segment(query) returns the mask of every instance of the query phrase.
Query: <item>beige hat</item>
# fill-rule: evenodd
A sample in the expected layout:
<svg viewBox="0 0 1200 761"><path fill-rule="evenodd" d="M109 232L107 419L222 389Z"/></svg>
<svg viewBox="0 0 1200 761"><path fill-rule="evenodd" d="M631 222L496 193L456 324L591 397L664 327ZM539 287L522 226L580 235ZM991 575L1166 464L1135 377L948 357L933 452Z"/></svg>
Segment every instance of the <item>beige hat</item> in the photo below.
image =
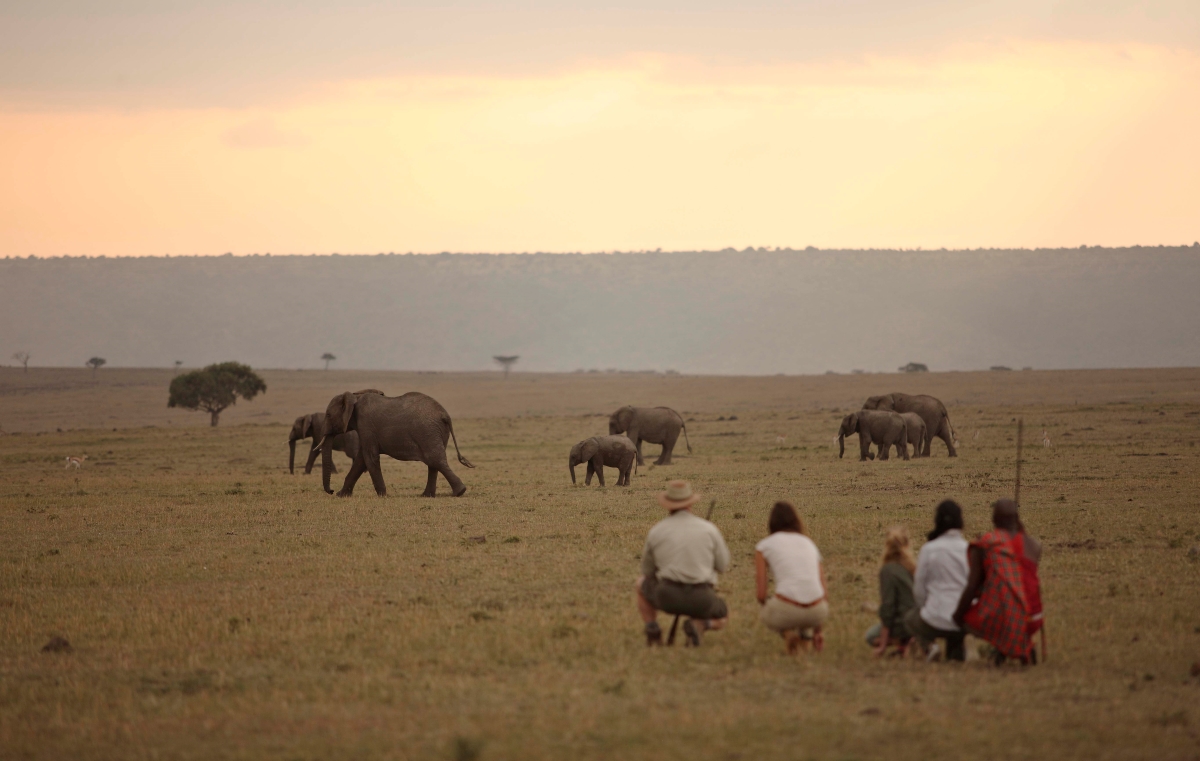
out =
<svg viewBox="0 0 1200 761"><path fill-rule="evenodd" d="M693 492L689 483L682 480L673 480L668 483L666 491L660 493L658 500L660 505L668 510L673 511L690 507L701 499L701 495Z"/></svg>

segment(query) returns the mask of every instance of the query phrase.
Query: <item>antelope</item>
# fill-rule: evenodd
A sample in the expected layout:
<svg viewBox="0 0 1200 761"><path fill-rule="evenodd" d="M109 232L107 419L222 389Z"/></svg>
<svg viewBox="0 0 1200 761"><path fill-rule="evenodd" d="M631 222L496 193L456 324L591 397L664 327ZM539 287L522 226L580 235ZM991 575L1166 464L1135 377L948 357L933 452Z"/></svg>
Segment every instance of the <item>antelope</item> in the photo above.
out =
<svg viewBox="0 0 1200 761"><path fill-rule="evenodd" d="M65 458L66 460L65 469L68 469L73 466L78 470L81 466L83 461L88 459L87 454L80 457L69 456Z"/></svg>

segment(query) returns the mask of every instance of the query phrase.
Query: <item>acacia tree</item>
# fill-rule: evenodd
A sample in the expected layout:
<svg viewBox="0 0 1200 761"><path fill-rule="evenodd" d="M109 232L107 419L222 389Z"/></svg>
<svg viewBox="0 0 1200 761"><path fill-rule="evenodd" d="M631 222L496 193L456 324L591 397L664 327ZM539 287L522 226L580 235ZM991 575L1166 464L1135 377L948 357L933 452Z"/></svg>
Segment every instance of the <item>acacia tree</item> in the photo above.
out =
<svg viewBox="0 0 1200 761"><path fill-rule="evenodd" d="M92 369L94 378L97 369L106 364L106 359L101 357L92 357L84 364Z"/></svg>
<svg viewBox="0 0 1200 761"><path fill-rule="evenodd" d="M327 352L322 355L321 359L325 362L325 370L328 370L330 362L334 361L338 358L331 353Z"/></svg>
<svg viewBox="0 0 1200 761"><path fill-rule="evenodd" d="M177 376L170 383L168 407L179 407L191 410L203 410L210 413L212 427L218 426L220 413L241 398L250 400L259 393L266 391L266 384L249 366L235 362L225 362L208 366L202 369Z"/></svg>
<svg viewBox="0 0 1200 761"><path fill-rule="evenodd" d="M516 355L510 356L494 356L493 359L502 366L505 378L507 379L511 366L517 362L520 357Z"/></svg>
<svg viewBox="0 0 1200 761"><path fill-rule="evenodd" d="M31 358L29 351L17 351L11 357L23 365L25 373L28 369L28 364Z"/></svg>

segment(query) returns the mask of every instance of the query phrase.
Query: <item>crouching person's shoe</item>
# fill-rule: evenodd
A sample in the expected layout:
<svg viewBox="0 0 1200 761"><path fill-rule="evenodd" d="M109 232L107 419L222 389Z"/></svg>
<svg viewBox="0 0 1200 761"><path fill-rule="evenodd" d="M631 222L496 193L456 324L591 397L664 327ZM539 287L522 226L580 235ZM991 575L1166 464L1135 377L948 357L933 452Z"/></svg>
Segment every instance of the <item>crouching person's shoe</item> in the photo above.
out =
<svg viewBox="0 0 1200 761"><path fill-rule="evenodd" d="M658 623L654 621L645 624L645 633L647 646L660 646L663 644L662 631Z"/></svg>

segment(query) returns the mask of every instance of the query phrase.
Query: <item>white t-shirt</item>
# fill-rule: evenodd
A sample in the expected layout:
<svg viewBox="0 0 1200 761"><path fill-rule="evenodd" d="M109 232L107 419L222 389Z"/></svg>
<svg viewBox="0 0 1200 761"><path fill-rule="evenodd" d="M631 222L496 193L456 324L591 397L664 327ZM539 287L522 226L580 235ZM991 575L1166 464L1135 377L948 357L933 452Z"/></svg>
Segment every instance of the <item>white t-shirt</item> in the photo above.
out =
<svg viewBox="0 0 1200 761"><path fill-rule="evenodd" d="M806 604L819 600L824 594L820 581L820 569L821 555L815 544L807 536L789 531L776 531L756 544L756 550L762 553L775 580L775 592L796 602Z"/></svg>

